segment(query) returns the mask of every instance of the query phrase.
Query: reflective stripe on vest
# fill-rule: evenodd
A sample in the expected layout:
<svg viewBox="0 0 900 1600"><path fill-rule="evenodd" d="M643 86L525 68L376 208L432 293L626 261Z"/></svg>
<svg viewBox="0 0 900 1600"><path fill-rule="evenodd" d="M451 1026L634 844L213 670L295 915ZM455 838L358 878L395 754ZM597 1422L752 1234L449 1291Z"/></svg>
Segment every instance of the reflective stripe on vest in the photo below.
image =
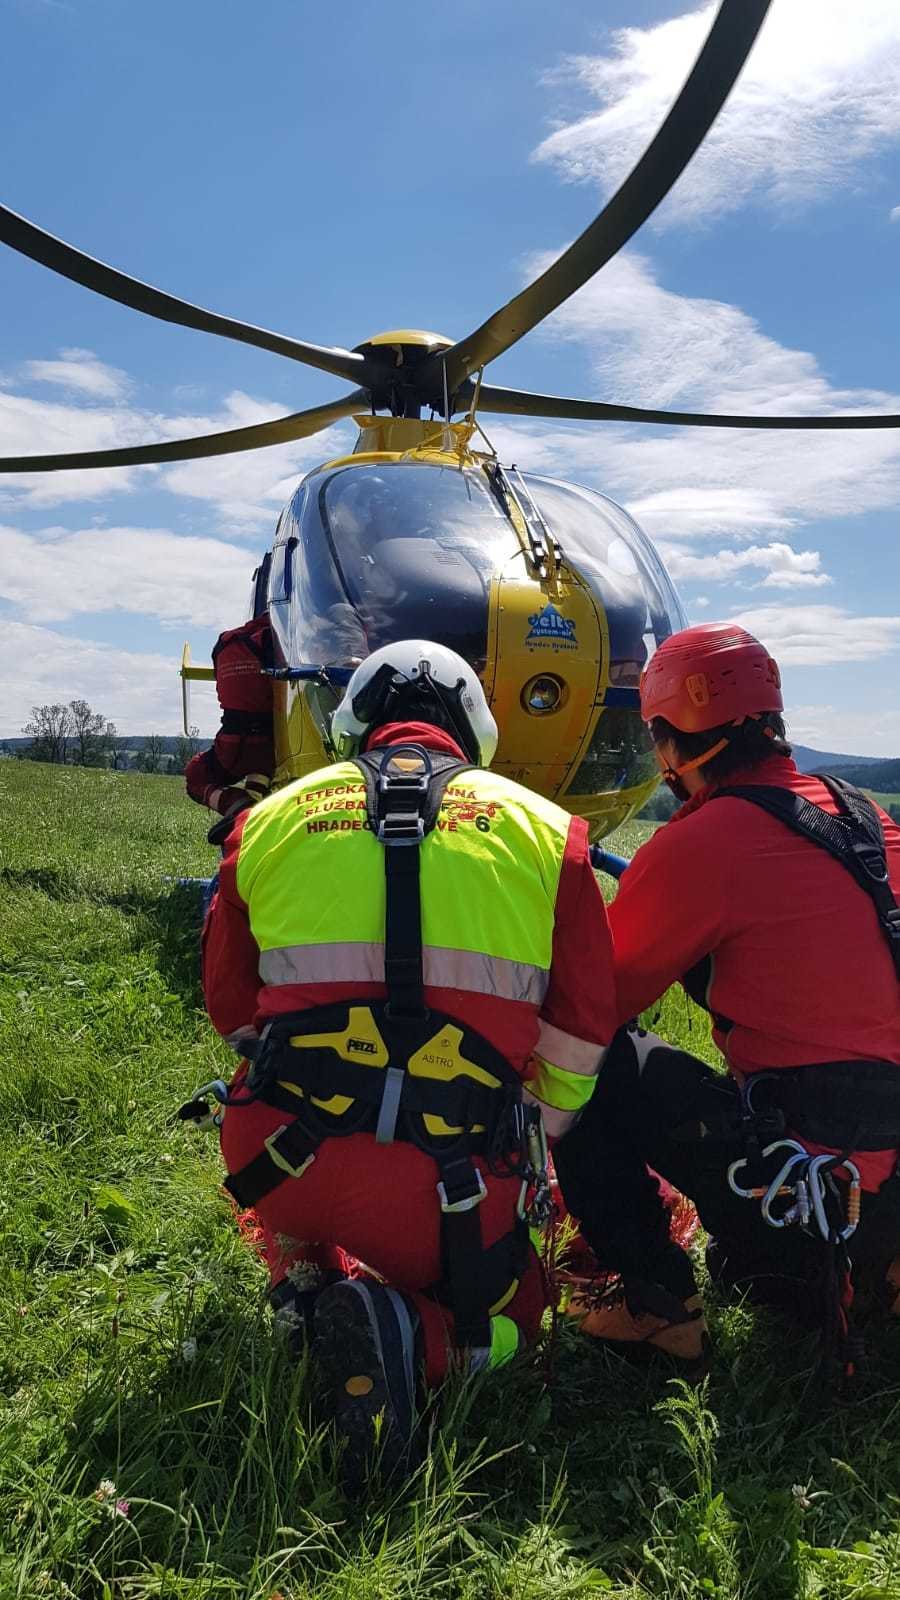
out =
<svg viewBox="0 0 900 1600"><path fill-rule="evenodd" d="M523 963L464 950L427 947L422 951L425 986L456 989L541 1005L550 980L548 970ZM267 986L298 984L347 983L384 983L384 945L379 943L338 942L331 944L289 946L261 952L259 967L260 977ZM594 1047L595 1059L599 1054L599 1047Z"/></svg>
<svg viewBox="0 0 900 1600"><path fill-rule="evenodd" d="M487 769L463 772L448 787L435 830L420 847L425 983L541 1005L546 990L551 962L556 899L570 818L561 808ZM383 981L384 854L367 827L364 782L355 764L342 763L306 776L257 804L244 826L237 869L237 889L248 908L251 930L261 952L260 973L264 984Z"/></svg>

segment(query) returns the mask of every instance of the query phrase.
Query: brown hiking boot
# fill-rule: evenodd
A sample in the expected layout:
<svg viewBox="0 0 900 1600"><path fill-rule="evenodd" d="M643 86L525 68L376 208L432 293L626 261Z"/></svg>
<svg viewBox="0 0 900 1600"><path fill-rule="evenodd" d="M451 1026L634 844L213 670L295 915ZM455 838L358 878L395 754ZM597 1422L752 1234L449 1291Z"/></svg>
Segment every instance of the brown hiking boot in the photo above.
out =
<svg viewBox="0 0 900 1600"><path fill-rule="evenodd" d="M708 1335L700 1294L695 1294L682 1301L659 1285L642 1283L631 1286L627 1292L620 1286L609 1290L600 1279L596 1287L589 1285L575 1289L566 1308L569 1314L580 1319L580 1331L625 1354L661 1353L673 1358L690 1378L702 1376L708 1366Z"/></svg>

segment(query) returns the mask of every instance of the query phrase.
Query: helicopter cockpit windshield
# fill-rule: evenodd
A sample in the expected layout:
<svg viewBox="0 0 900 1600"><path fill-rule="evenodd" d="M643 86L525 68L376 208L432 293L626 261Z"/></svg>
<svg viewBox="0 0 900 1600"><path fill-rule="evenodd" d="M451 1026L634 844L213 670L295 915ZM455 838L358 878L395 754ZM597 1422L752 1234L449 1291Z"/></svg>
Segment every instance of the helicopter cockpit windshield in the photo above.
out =
<svg viewBox="0 0 900 1600"><path fill-rule="evenodd" d="M401 461L325 468L304 480L279 528L271 592L271 612L286 660L349 668L377 648L398 638L437 637L483 671L487 647L488 597L491 577L519 548L512 529L480 471Z"/></svg>

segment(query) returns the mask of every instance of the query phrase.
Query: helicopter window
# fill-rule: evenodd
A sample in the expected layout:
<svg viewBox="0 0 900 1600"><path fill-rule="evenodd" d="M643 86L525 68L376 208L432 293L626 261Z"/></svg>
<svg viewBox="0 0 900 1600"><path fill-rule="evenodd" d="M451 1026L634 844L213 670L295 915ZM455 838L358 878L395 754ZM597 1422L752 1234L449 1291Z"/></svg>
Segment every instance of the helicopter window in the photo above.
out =
<svg viewBox="0 0 900 1600"><path fill-rule="evenodd" d="M588 748L570 786L572 796L583 794L599 794L636 787L659 775L650 739L637 711L608 704L600 716Z"/></svg>
<svg viewBox="0 0 900 1600"><path fill-rule="evenodd" d="M596 491L528 474L525 479L550 531L587 583L607 618L610 637L610 686L619 689L637 689L641 671L657 646L673 632L687 624L674 588L648 539L627 513Z"/></svg>
<svg viewBox="0 0 900 1600"><path fill-rule="evenodd" d="M344 466L307 480L307 495L302 510L292 610L294 659L349 666L382 645L403 637L435 638L458 651L477 668L483 668L486 655L489 586L492 575L518 547L512 529L488 491L481 472L438 467L414 461Z"/></svg>

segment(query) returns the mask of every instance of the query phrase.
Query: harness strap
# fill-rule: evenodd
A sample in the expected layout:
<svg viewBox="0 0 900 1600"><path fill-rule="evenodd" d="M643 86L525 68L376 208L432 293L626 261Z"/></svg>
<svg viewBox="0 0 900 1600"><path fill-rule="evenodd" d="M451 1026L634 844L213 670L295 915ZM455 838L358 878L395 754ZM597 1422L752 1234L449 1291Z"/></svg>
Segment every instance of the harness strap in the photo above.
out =
<svg viewBox="0 0 900 1600"><path fill-rule="evenodd" d="M490 1299L486 1290L481 1223L478 1209L486 1191L483 1178L468 1155L438 1162L440 1179L438 1189L442 1211L442 1259L454 1321L455 1342L462 1348L490 1347Z"/></svg>
<svg viewBox="0 0 900 1600"><path fill-rule="evenodd" d="M900 909L890 884L883 833L876 810L866 796L854 786L840 779L822 776L840 809L839 815L834 816L793 791L777 786L755 785L728 787L714 790L708 799L739 798L752 803L827 852L846 869L873 903L882 933L888 945L897 977L900 982Z"/></svg>
<svg viewBox="0 0 900 1600"><path fill-rule="evenodd" d="M394 1020L427 1016L424 993L421 918L420 846L436 823L445 790L452 779L468 767L466 763L410 745L362 755L355 760L366 782L367 817L371 828L385 849L385 975L389 1013Z"/></svg>
<svg viewBox="0 0 900 1600"><path fill-rule="evenodd" d="M259 736L271 736L273 723L272 714L256 711L226 709L221 715L220 732L230 735Z"/></svg>
<svg viewBox="0 0 900 1600"><path fill-rule="evenodd" d="M306 1131L298 1120L288 1125L283 1125L266 1139L263 1150L237 1173L230 1175L223 1185L242 1209L250 1209L276 1188L288 1177L298 1178L313 1162L320 1140Z"/></svg>

